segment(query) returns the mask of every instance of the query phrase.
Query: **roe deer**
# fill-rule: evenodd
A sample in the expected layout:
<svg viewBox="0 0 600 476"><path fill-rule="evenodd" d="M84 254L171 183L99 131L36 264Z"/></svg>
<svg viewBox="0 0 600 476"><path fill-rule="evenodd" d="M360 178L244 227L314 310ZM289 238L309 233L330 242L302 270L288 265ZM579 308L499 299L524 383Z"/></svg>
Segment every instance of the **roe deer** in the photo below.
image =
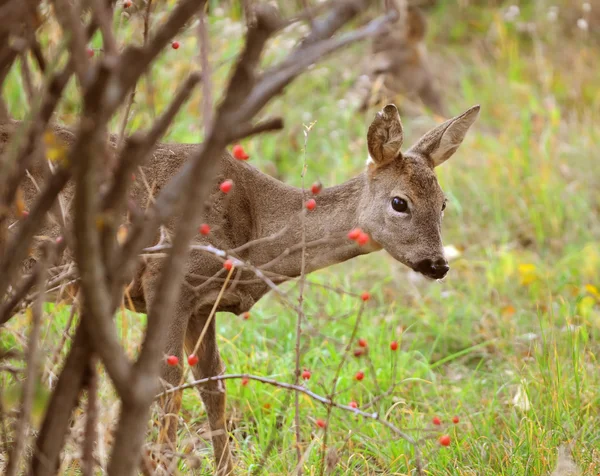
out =
<svg viewBox="0 0 600 476"><path fill-rule="evenodd" d="M406 6L406 15L401 15L395 23L388 24L385 30L372 41L371 56L368 62L367 67L365 84L360 86L365 90L360 94L363 98L358 110L365 111L372 105L397 101L399 96L405 96L409 101L420 100L436 114L447 117L445 106L440 93L435 83L435 79L430 69L425 40L427 26L425 16L417 6Z"/></svg>
<svg viewBox="0 0 600 476"><path fill-rule="evenodd" d="M289 186L224 153L219 163L217 175L206 206L205 221L212 229L208 236L198 235L195 244L213 245L266 272L278 282L301 275L301 247L293 246L301 242L300 214L305 213L306 243L322 240L318 247L306 247L306 273L384 248L397 260L432 279L444 279L449 269L441 239L441 223L446 201L433 169L447 160L456 151L479 112L478 105L434 128L402 154L403 130L397 108L388 104L373 120L367 132L368 159L365 171L343 184L323 189L316 197L316 209L305 211L306 194L300 189ZM188 354L194 349L204 328L206 332L196 353L199 359L192 369L196 379L219 375L224 369L217 346L215 320L207 320L224 280L210 278L223 272L223 260L212 254L195 250L190 253L186 282L171 317L165 354L177 356L181 361L185 349ZM147 204L149 188L157 192L180 168L196 145L174 144L159 144L147 165L141 168L150 188L143 185L139 176L133 187L133 196L139 204ZM223 381L198 387L208 415L218 475L231 474L233 467L225 419L225 391ZM239 314L247 311L269 290L269 286L256 278L252 271L241 267L239 273L222 295L217 310ZM152 305L155 287L160 275L161 259L145 257L129 291L136 311L145 312ZM181 396L180 391L169 394L162 402L165 417L159 439L164 443L175 443ZM163 364L162 378L174 387L181 383L182 368ZM371 239L363 247L347 238L348 231L359 226ZM16 122L0 127L0 145L6 142L14 131ZM25 188L26 204L31 204L37 189L30 184ZM226 179L233 180L233 188L225 195L218 186ZM55 133L67 143L72 141L69 131L58 128ZM41 169L31 174L43 182ZM55 226L46 235L57 235L59 229ZM174 218L166 227L172 231ZM70 188L65 194L68 198L73 195Z"/></svg>

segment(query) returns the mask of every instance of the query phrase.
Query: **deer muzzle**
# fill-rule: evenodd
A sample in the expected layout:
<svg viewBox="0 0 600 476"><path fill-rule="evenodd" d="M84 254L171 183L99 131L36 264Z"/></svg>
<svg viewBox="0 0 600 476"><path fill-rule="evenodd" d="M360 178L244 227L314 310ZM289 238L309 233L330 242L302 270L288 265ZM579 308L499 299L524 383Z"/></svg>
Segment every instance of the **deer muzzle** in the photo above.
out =
<svg viewBox="0 0 600 476"><path fill-rule="evenodd" d="M428 277L434 279L441 279L445 277L448 272L450 268L446 259L442 257L435 260L430 259L426 259L422 260L416 265L414 269L419 272Z"/></svg>

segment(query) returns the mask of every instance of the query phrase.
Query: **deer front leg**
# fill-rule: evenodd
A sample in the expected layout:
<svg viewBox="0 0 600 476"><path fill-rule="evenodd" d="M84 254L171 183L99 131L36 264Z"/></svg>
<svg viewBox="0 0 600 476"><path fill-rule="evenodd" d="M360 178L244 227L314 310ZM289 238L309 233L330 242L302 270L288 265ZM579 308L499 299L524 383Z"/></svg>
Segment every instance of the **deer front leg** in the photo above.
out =
<svg viewBox="0 0 600 476"><path fill-rule="evenodd" d="M176 440L178 421L178 415L181 407L182 399L182 391L180 390L161 397L159 403L162 412L158 439L158 443L161 448L167 447L173 450L176 448ZM175 387L180 384L182 373L181 369L178 365L172 367L163 363L164 367L161 373L161 378L170 385L166 388ZM183 356L182 347L179 351L169 350L169 355L176 355L181 363Z"/></svg>
<svg viewBox="0 0 600 476"><path fill-rule="evenodd" d="M178 417L181 408L183 391L180 390L160 397L159 404L161 411L159 423L159 433L157 442L158 452L153 452L152 457L158 465L162 465L164 469L169 467L171 457L164 457L164 452L175 453L177 444ZM176 356L179 360L179 365L170 365L165 358L161 370L161 379L166 382L165 389L180 386L183 373L182 368L185 331L189 317L184 315L177 315L169 328L165 353L169 356Z"/></svg>
<svg viewBox="0 0 600 476"><path fill-rule="evenodd" d="M166 339L165 356L175 356L178 360L178 364L169 363L168 358L164 358L161 365L160 377L165 385L162 386L164 390L179 386L182 382L185 333L191 313L191 307L180 300L176 306L168 328ZM165 453L176 453L178 420L182 402L182 389L160 397L158 402L160 409L158 428L157 451L152 451L151 457L158 466L165 468L169 466L171 458L165 457Z"/></svg>
<svg viewBox="0 0 600 476"><path fill-rule="evenodd" d="M212 437L216 467L218 476L226 476L233 473L233 463L229 446L229 438L226 427L225 414L226 395L224 382L220 381L198 386L198 390L206 408ZM198 363L191 368L196 379L200 379L218 375L224 371L224 366L221 360L216 341L214 318L209 324L197 351ZM206 323L206 316L193 316L189 322L185 340L186 353L192 353Z"/></svg>

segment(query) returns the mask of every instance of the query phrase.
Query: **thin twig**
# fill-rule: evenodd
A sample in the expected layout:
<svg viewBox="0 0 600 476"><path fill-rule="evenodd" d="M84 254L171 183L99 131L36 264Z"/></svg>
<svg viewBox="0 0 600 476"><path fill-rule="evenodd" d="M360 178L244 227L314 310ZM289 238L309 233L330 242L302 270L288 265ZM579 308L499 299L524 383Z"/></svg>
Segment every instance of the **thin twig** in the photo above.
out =
<svg viewBox="0 0 600 476"><path fill-rule="evenodd" d="M302 323L304 316L303 306L304 298L304 290L306 266L306 213L304 209L304 204L306 200L305 175L307 167L306 152L309 133L313 125L305 126L304 133L305 137L303 151L303 162L301 172L302 200L301 207L303 211L301 214L301 260L299 290L296 330L295 355L295 385L298 385L300 377L301 347ZM302 475L302 465L300 464L302 457L301 442L299 394L296 392L294 404L295 408L294 423L295 428L298 475Z"/></svg>
<svg viewBox="0 0 600 476"><path fill-rule="evenodd" d="M28 341L28 347L26 356L27 366L27 372L26 379L23 384L23 388L21 408L15 432L15 439L6 470L6 476L14 476L18 473L20 464L21 454L25 445L25 441L30 418L38 375L39 360L38 349L41 319L43 312L43 304L45 296L44 290L46 283L46 268L45 264L48 258L47 255L42 258L42 267L37 276L37 286L40 291L32 309L32 315L31 330Z"/></svg>
<svg viewBox="0 0 600 476"><path fill-rule="evenodd" d="M200 67L203 80L202 84L203 88L202 101L202 115L205 133L208 136L212 123L212 75L210 61L209 57L210 47L208 29L207 30L205 8L201 8L198 13L198 41L200 45L199 58Z"/></svg>
<svg viewBox="0 0 600 476"><path fill-rule="evenodd" d="M94 470L95 462L93 453L96 445L97 433L96 429L98 414L98 378L96 366L96 360L93 356L89 362L87 386L87 407L84 438L82 450L82 472L83 476L94 476Z"/></svg>
<svg viewBox="0 0 600 476"><path fill-rule="evenodd" d="M154 98L154 88L151 71L149 69L145 76L147 87L147 92L148 103L153 119L156 115L156 110ZM144 14L144 21L143 40L145 46L148 42L150 27L150 20L152 4L152 0L146 0L146 8Z"/></svg>
<svg viewBox="0 0 600 476"><path fill-rule="evenodd" d="M364 302L361 303L353 329L349 340L333 378L331 390L328 397L331 402L333 402L340 374L343 367L346 362L351 350L354 341L356 337L364 310ZM323 443L321 449L321 462L320 475L324 474L325 464L325 459L327 447L328 432L332 408L330 404L327 409L326 424L323 437Z"/></svg>
<svg viewBox="0 0 600 476"><path fill-rule="evenodd" d="M391 423L381 418L378 413L369 413L362 410L338 403L309 390L304 386L285 383L276 380L250 374L223 374L192 381L180 386L168 389L155 396L156 400L163 396L183 390L219 381L235 379L245 379L257 381L277 387L304 394L326 406L331 406L379 422L387 427L414 447L416 458L418 462L418 467L422 468L420 461L420 453L418 449L416 440L401 430Z"/></svg>
<svg viewBox="0 0 600 476"><path fill-rule="evenodd" d="M78 309L78 298L77 296L71 306L69 318L65 327L62 333L61 339L59 343L56 347L50 362L48 373L48 380L52 379L52 376L56 374L55 369L58 363L58 361L66 343L67 339L71 339L70 330L75 316Z"/></svg>

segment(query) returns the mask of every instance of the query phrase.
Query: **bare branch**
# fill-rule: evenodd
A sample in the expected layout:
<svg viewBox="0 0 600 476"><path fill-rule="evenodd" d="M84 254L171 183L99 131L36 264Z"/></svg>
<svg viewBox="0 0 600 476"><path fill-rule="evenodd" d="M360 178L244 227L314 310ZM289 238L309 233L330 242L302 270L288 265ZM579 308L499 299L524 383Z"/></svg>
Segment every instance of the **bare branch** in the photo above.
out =
<svg viewBox="0 0 600 476"><path fill-rule="evenodd" d="M341 17L336 16L342 12L347 13L357 13L355 9L348 10L339 6L330 16L328 23L320 23L320 31L318 35L307 37L307 40L298 47L281 63L271 68L263 73L252 93L240 107L236 115L243 121L260 111L271 97L280 93L288 84L311 64L340 49L365 38L376 34L389 22L396 18L396 13L392 12L381 18L374 20L364 27L360 29L342 36L321 42L316 42L316 38L327 37L331 35L344 24L338 21Z"/></svg>
<svg viewBox="0 0 600 476"><path fill-rule="evenodd" d="M84 86L87 82L86 73L90 61L86 53L86 46L87 41L83 26L80 20L81 16L80 6L81 2L70 3L65 0L53 0L56 16L63 30L68 37L69 43L70 57L72 61L73 69L79 81Z"/></svg>
<svg viewBox="0 0 600 476"><path fill-rule="evenodd" d="M57 473L59 465L59 455L64 443L69 426L71 414L78 402L80 391L83 387L85 374L91 354L91 345L83 325L80 324L70 351L48 405L42 427L38 436L30 468L30 474L37 476L52 476ZM85 314L81 319L86 319Z"/></svg>
<svg viewBox="0 0 600 476"><path fill-rule="evenodd" d="M82 453L82 459L83 463L82 472L84 476L94 476L94 458L93 454L96 443L97 433L96 429L98 413L98 404L97 400L98 384L98 377L96 367L95 359L91 358L89 364L88 370L87 393L87 406L85 432Z"/></svg>
<svg viewBox="0 0 600 476"><path fill-rule="evenodd" d="M41 268L37 278L37 286L40 292L32 310L32 315L31 330L28 341L27 358L27 372L26 379L23 384L22 400L20 412L15 433L16 433L14 443L6 471L6 476L14 476L18 473L20 465L21 454L25 445L25 440L30 418L37 379L39 376L39 360L38 349L41 319L43 312L43 304L45 296L46 272L46 261L48 257L46 254L41 261Z"/></svg>
<svg viewBox="0 0 600 476"><path fill-rule="evenodd" d="M84 116L77 139L69 154L69 162L76 163L75 178L76 184L74 214L74 227L77 238L74 249L80 273L84 308L89 314L89 318L83 321L89 333L94 335L94 346L101 358L117 390L124 399L130 391L130 370L129 360L120 344L112 318L112 301L110 291L105 280L106 268L102 258L98 225L98 214L100 207L100 198L97 193L99 180L98 165L98 157L104 146L101 135L104 128L95 120L99 118L97 107L98 97L105 84L104 78L108 79L110 73L108 69L101 68L98 79L86 94Z"/></svg>
<svg viewBox="0 0 600 476"><path fill-rule="evenodd" d="M103 43L105 55L116 55L118 51L117 43L113 34L111 22L112 22L111 13L107 6L106 0L91 0L90 2L94 15L95 20L102 34Z"/></svg>
<svg viewBox="0 0 600 476"><path fill-rule="evenodd" d="M284 123L282 118L277 117L275 118L271 118L261 121L254 125L244 125L233 129L230 133L229 142L235 142L240 140L246 138L263 133L281 130L284 128Z"/></svg>
<svg viewBox="0 0 600 476"><path fill-rule="evenodd" d="M198 39L200 46L199 60L203 81L202 110L203 121L206 135L209 133L212 123L212 113L213 107L212 102L212 75L209 57L210 48L208 31L206 23L205 10L203 7L198 14Z"/></svg>
<svg viewBox="0 0 600 476"><path fill-rule="evenodd" d="M362 410L338 403L315 393L302 386L282 382L264 377L257 376L249 374L225 374L196 380L177 387L170 388L155 396L155 400L165 395L201 385L203 385L213 382L234 379L245 379L257 381L277 387L304 394L316 401L328 407L331 406L378 422L389 428L392 432L412 445L415 451L415 458L417 462L417 469L421 475L423 475L420 454L416 440L406 433L388 421L383 419L378 413L369 413Z"/></svg>

